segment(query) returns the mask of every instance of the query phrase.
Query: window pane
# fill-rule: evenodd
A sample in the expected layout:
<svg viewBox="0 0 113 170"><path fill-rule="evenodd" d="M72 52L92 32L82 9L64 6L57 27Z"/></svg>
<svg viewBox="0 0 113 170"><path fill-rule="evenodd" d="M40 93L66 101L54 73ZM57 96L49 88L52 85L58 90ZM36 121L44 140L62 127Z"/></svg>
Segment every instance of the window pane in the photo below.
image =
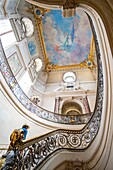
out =
<svg viewBox="0 0 113 170"><path fill-rule="evenodd" d="M7 47L12 44L16 42L16 39L12 29L12 27L9 20L0 20L0 35L3 47L3 48Z"/></svg>
<svg viewBox="0 0 113 170"><path fill-rule="evenodd" d="M7 32L12 30L12 28L9 20L0 20L0 35Z"/></svg>
<svg viewBox="0 0 113 170"><path fill-rule="evenodd" d="M10 33L7 33L1 36L1 40L2 42L3 48L7 47L12 44L16 42L16 40L15 36L13 32L8 32Z"/></svg>

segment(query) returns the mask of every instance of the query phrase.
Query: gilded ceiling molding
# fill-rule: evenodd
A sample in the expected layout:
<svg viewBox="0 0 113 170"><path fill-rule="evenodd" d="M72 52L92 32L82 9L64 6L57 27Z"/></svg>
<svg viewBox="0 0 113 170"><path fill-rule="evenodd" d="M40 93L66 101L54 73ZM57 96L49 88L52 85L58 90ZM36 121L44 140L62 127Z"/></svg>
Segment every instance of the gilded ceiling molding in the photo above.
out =
<svg viewBox="0 0 113 170"><path fill-rule="evenodd" d="M58 9L58 6L54 6L54 8L53 7L53 5L46 5L45 2L41 1L40 1L26 0L28 2L32 4L33 5L32 9L33 8L32 12L33 12L36 19L37 29L39 34L40 42L40 48L42 49L44 64L45 62L45 66L43 70L44 74L48 74L50 72L54 70L71 69L79 68L83 68L83 67L87 69L87 68L93 70L96 66L95 62L94 61L94 52L95 46L93 45L94 43L94 39L92 36L92 40L90 49L90 53L87 60L78 64L77 64L62 66L55 65L51 63L47 55L46 47L45 45L42 28L42 19L45 13L50 11L50 9L57 9ZM71 16L69 15L74 15L75 11L75 9L73 9L77 7L77 5L74 0L67 0L62 3L62 5L63 15L67 17ZM40 15L37 15L37 10L41 11L40 12ZM46 3L52 3L52 1L46 1ZM67 11L67 9L70 10L72 11ZM58 3L61 1L57 2Z"/></svg>
<svg viewBox="0 0 113 170"><path fill-rule="evenodd" d="M74 116L74 122L70 121L72 120L72 117L70 115L66 116L61 115L56 113L45 110L42 108L34 104L25 94L19 85L14 75L13 74L11 69L8 63L1 43L0 41L0 68L1 72L5 79L10 89L22 105L28 110L35 115L36 115L40 118L42 118L48 121L59 123L74 125L79 124L87 124L91 116L87 115ZM29 114L26 116L30 116ZM80 118L77 118L78 117Z"/></svg>
<svg viewBox="0 0 113 170"><path fill-rule="evenodd" d="M104 90L103 83L103 78L105 78L105 76L103 76L102 62L100 56L99 48L98 45L98 41L96 41L97 49L99 68L98 86L98 96L96 105L95 114L92 118L91 120L85 128L80 132L83 134L82 138L84 141L86 145L83 145L84 149L88 147L91 143L97 134L100 126L102 110L103 110L103 96ZM4 74L7 73L9 71L7 66L7 63L4 62L4 59L1 54L1 65L3 70L2 70L7 82L11 89L14 93L15 95L18 94L15 90L19 87L18 86L14 80L15 80L11 73L9 72L9 74ZM77 148L77 147L81 149L83 148L80 148L81 144L80 142L82 142L79 137L81 137L79 132L77 131L75 131L76 136L74 136L72 134L69 141L72 145L72 147ZM64 148L65 142L67 137L64 135L69 131L61 131L62 134L59 134L59 142L60 146ZM36 150L39 146L44 148L41 149L43 150L41 151L45 151L46 145L46 141L49 140L50 146L51 151L52 149L51 143L53 143L51 139L53 139L53 135L52 137L50 136L49 138L45 138L47 139L43 142L45 145L41 145L41 146L37 144ZM27 100L27 98L25 98L26 100L25 103L22 104L25 106L29 109L29 100ZM78 142L78 146L75 142L73 145L72 141L74 141L75 137L76 137L76 141ZM12 82L14 86L12 88L11 84ZM35 108L32 104L33 108L34 110ZM111 80L110 78L106 80ZM22 99L20 95L20 100ZM109 94L106 96L109 97ZM19 96L16 97L19 99ZM2 55L2 51L0 51L1 53ZM30 161L26 161L27 163ZM45 154L47 152L44 152L44 153ZM109 101L108 105L110 103ZM40 158L42 156L41 154ZM9 80L10 77L10 82ZM109 140L109 135L108 138ZM66 148L67 150L67 145ZM34 159L34 154L33 157ZM99 157L98 160L99 162ZM62 140L63 138L64 140ZM65 141L63 142L61 141ZM31 153L30 151L29 153ZM107 142L107 139L106 140ZM36 141L35 142L36 144ZM33 148L33 145L32 146ZM96 160L95 161L96 163Z"/></svg>
<svg viewBox="0 0 113 170"><path fill-rule="evenodd" d="M71 121L71 117L69 116L64 117L64 116L47 111L42 108L39 107L34 105L24 93L18 84L10 68L6 59L5 53L4 53L2 45L0 43L0 49L1 57L0 55L1 65L1 69L2 73L8 84L10 88L14 94L21 103L24 106L30 111L37 115L38 116L45 119L53 122L67 124L71 124L70 119ZM97 106L94 106L98 109L99 109L98 111L94 113L94 118L95 116L95 114L101 117L102 108L103 96L103 75L101 62L100 62L99 69L100 70L99 75L99 79L98 81L100 82L101 86L98 85L98 90L97 94L99 95L98 98L98 102ZM89 120L81 116L79 122L75 115L75 120L74 124L80 124L87 123L83 121L86 120L88 121ZM97 59L99 60L98 62L101 61L99 48L98 46L98 42L96 41L95 40L97 52ZM95 34L95 39L96 37L96 32ZM101 120L100 118L98 119ZM100 93L99 91L100 89ZM40 22L39 23L40 25Z"/></svg>
<svg viewBox="0 0 113 170"><path fill-rule="evenodd" d="M77 5L81 6L83 4L93 8L100 16L104 24L108 35L108 40L109 38L112 53L113 55L113 50L112 46L113 42L113 36L112 31L113 25L112 21L113 15L113 11L112 0L105 0L104 2L101 0L96 1L94 0L75 0L77 4ZM53 9L62 8L62 7L66 2L66 0L45 0L47 1L43 0L26 0L26 2L28 2L37 6L37 5L44 8L44 7L46 8ZM108 19L109 17L109 21Z"/></svg>
<svg viewBox="0 0 113 170"><path fill-rule="evenodd" d="M49 65L47 64L50 63L48 59L45 45L43 36L42 35L42 19L45 13L50 11L50 10L38 7L32 6L31 13L33 13L34 16L36 20L36 26L38 31L39 37L40 41L39 39L40 43L40 48L42 49L42 53L45 65Z"/></svg>
<svg viewBox="0 0 113 170"><path fill-rule="evenodd" d="M78 64L77 64L62 66L55 65L51 63L47 55L46 47L45 44L43 35L42 24L42 20L45 13L50 12L50 9L47 9L39 7L33 6L31 12L33 13L36 20L36 24L39 35L40 41L40 47L42 50L43 58L45 66L43 70L44 74L48 74L50 72L54 70L71 69L79 68L83 68L83 67L87 69L87 68L92 70L93 69L97 66L96 65L94 61L94 50L95 52L94 38L92 37L90 49L90 53L87 60Z"/></svg>
<svg viewBox="0 0 113 170"><path fill-rule="evenodd" d="M78 68L82 69L83 68L87 69L87 68L92 70L97 67L96 63L94 62L95 58L95 48L94 37L92 37L90 48L90 54L88 55L88 59L85 61L78 64L76 64L64 66L53 65L53 70L57 70L61 69L59 70L66 69L74 69Z"/></svg>
<svg viewBox="0 0 113 170"><path fill-rule="evenodd" d="M95 46L94 37L92 37L90 48L90 53L87 60L84 62L83 61L84 66L86 63L87 68L91 69L92 70L97 67L96 63L95 62L95 53L96 55Z"/></svg>
<svg viewBox="0 0 113 170"><path fill-rule="evenodd" d="M47 74L53 69L53 64L50 62L48 57L47 54L45 45L42 30L42 19L45 13L50 12L50 9L46 9L38 7L33 7L32 10L33 13L35 18L36 18L36 24L39 35L40 41L40 48L42 49L43 57L43 58L45 65L43 72Z"/></svg>

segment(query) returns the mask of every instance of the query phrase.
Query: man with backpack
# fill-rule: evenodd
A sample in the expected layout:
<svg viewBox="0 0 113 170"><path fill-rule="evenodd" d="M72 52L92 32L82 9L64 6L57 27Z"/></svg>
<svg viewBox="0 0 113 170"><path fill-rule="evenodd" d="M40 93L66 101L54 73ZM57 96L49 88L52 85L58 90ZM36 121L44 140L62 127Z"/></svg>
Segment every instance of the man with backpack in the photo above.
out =
<svg viewBox="0 0 113 170"><path fill-rule="evenodd" d="M23 140L25 140L28 132L29 126L26 124L25 124L21 127L23 128L17 129L16 129L11 133L10 138L10 143L6 154L1 157L6 157L8 152L12 150L14 150L18 148L18 146L22 144Z"/></svg>
<svg viewBox="0 0 113 170"><path fill-rule="evenodd" d="M11 150L15 149L20 145L22 144L23 140L25 140L28 132L29 126L26 124L25 124L21 127L23 128L17 129L16 129L11 133L10 138L10 144L8 150L8 151Z"/></svg>
<svg viewBox="0 0 113 170"><path fill-rule="evenodd" d="M5 162L2 168L2 170L7 170L11 168L9 167L13 165L15 161L15 157L16 151L18 147L18 146L22 144L23 140L25 140L28 132L29 126L26 124L25 124L21 127L23 128L17 129L16 129L11 133L10 138L10 143L7 151L6 154L2 155L2 158L6 158Z"/></svg>

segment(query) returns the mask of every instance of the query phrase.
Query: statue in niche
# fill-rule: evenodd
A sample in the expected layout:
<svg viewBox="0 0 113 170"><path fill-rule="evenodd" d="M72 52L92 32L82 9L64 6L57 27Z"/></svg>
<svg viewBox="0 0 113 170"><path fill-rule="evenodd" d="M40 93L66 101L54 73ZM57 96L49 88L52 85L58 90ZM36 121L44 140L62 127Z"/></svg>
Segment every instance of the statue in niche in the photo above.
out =
<svg viewBox="0 0 113 170"><path fill-rule="evenodd" d="M24 16L21 20L24 25L24 27L25 31L24 29L26 37L28 37L32 36L32 35L34 32L34 26L32 22L29 18L25 17Z"/></svg>
<svg viewBox="0 0 113 170"><path fill-rule="evenodd" d="M34 32L34 27L32 21L28 18L24 17L20 18L19 17L17 18L11 18L10 21L16 37L17 41L21 41L22 40L26 37L30 37Z"/></svg>

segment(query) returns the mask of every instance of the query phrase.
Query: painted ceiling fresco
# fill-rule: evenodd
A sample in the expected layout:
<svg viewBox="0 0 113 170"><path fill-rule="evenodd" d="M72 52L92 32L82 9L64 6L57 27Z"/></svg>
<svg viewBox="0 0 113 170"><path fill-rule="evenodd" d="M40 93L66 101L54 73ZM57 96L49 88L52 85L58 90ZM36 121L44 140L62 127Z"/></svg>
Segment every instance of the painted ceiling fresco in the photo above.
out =
<svg viewBox="0 0 113 170"><path fill-rule="evenodd" d="M90 52L90 47L92 35L92 33L89 21L87 16L85 12L81 10L77 10L77 11L74 17L67 18L63 18L62 15L62 11L60 10L51 10L51 11L45 14L43 18L43 34L45 42L47 54L48 57L50 62L55 65L62 66L77 64L78 64L86 60L87 59Z"/></svg>

